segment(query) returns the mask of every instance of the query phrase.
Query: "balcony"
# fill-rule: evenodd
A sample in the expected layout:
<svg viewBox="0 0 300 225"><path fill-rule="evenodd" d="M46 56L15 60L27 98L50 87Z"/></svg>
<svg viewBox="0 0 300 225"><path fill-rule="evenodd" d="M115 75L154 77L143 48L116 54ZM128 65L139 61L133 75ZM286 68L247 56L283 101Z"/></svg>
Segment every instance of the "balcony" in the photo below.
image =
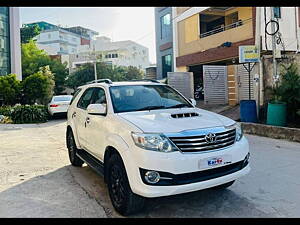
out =
<svg viewBox="0 0 300 225"><path fill-rule="evenodd" d="M236 22L225 26L219 25L219 27L215 29L200 34L200 38L204 38L215 34L229 30L235 28L239 27L252 22L252 18L251 18L244 20L240 20Z"/></svg>

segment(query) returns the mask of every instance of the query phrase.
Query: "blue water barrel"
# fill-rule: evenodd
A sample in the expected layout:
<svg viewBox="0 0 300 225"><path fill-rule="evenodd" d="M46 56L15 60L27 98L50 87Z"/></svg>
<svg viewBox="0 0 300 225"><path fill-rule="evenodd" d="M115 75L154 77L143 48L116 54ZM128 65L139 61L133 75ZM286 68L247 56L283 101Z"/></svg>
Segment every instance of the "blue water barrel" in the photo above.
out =
<svg viewBox="0 0 300 225"><path fill-rule="evenodd" d="M241 122L250 122L255 123L257 122L257 118L256 101L254 100L241 100L240 103L240 116Z"/></svg>

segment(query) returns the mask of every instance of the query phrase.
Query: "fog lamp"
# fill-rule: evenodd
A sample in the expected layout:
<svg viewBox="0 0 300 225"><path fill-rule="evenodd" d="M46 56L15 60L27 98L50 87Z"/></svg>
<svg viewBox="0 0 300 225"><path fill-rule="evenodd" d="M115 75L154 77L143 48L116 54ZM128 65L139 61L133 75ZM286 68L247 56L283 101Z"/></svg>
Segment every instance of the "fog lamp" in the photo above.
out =
<svg viewBox="0 0 300 225"><path fill-rule="evenodd" d="M158 172L154 171L149 171L145 173L145 179L147 182L152 184L156 183L160 180L160 176Z"/></svg>

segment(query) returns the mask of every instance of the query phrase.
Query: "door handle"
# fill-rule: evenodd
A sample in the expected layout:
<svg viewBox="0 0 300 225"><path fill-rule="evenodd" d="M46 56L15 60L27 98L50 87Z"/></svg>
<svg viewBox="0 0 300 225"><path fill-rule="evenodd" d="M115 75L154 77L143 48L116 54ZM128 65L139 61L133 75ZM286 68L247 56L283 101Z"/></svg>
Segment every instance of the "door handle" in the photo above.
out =
<svg viewBox="0 0 300 225"><path fill-rule="evenodd" d="M76 112L73 112L72 117L72 118L76 117Z"/></svg>

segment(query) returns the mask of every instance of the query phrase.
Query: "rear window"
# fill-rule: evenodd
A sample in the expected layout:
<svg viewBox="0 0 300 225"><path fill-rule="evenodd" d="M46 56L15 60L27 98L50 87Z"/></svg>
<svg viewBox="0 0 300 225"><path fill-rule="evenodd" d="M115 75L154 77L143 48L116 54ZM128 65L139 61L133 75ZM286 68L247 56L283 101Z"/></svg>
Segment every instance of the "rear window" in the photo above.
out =
<svg viewBox="0 0 300 225"><path fill-rule="evenodd" d="M71 100L73 96L57 96L53 98L53 101L56 102L67 101L71 101Z"/></svg>

